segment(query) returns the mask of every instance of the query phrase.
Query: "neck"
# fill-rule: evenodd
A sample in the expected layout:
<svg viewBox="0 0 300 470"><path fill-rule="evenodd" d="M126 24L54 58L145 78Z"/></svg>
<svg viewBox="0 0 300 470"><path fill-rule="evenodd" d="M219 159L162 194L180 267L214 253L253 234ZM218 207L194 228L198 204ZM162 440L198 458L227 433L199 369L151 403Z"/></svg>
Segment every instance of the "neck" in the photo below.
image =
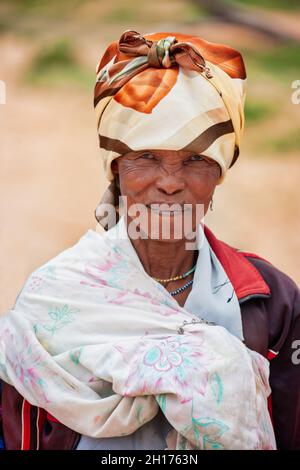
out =
<svg viewBox="0 0 300 470"><path fill-rule="evenodd" d="M163 241L149 238L145 239L141 238L134 239L130 238L132 244L145 270L149 275L149 276L161 279L166 279L183 274L192 268L196 263L198 254L198 250L186 250L186 242L191 242L191 240L183 239L171 241Z"/></svg>

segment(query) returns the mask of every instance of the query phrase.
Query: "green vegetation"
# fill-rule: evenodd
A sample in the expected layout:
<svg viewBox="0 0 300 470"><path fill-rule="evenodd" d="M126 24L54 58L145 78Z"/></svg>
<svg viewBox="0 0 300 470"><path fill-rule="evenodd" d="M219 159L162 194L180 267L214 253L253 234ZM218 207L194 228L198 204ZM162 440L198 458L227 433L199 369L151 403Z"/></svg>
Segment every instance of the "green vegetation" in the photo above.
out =
<svg viewBox="0 0 300 470"><path fill-rule="evenodd" d="M54 0L50 1L42 0L1 0L0 5L0 18L5 17L6 28L18 33L27 34L33 33L40 34L45 26L45 21L51 28L51 24L55 28L62 23L82 26L81 22L85 23L88 19L89 27L93 28L97 23L101 28L101 25L120 24L135 28L135 23L144 24L154 23L158 21L170 23L191 23L199 21L206 14L203 8L191 0L166 0L162 3L161 0L152 0L150 3L145 0L135 1L137 0L112 0L110 3L105 0ZM57 21L56 25L50 22Z"/></svg>
<svg viewBox="0 0 300 470"><path fill-rule="evenodd" d="M65 1L57 0L8 0L2 0L4 4L6 3L10 5L11 9L12 7L16 13L29 14L35 14L35 13L48 15L52 13L56 15L63 12L67 12L71 9L75 8L80 5L84 3L84 0L63 0Z"/></svg>
<svg viewBox="0 0 300 470"><path fill-rule="evenodd" d="M282 45L273 45L272 47L252 49L245 49L241 51L243 55L246 66L247 74L250 83L269 80L269 86L272 87L276 81L277 82L289 87L290 87L291 82L299 78L300 62L300 46L293 43L292 44Z"/></svg>
<svg viewBox="0 0 300 470"><path fill-rule="evenodd" d="M24 78L28 84L41 85L55 85L55 86L67 83L73 85L84 87L91 89L94 82L94 74L90 71L85 70L78 62L73 49L67 40L61 39L47 46L43 46L37 54L30 66Z"/></svg>
<svg viewBox="0 0 300 470"><path fill-rule="evenodd" d="M277 153L285 153L299 150L300 146L300 128L298 129L294 129L288 133L282 136L278 137L274 137L270 140L266 142L266 146L268 149Z"/></svg>
<svg viewBox="0 0 300 470"><path fill-rule="evenodd" d="M245 107L245 116L246 122L255 122L255 123L271 116L274 112L274 106L268 102L256 101L252 99L250 100L246 100Z"/></svg>
<svg viewBox="0 0 300 470"><path fill-rule="evenodd" d="M167 18L168 23L181 21L181 23L196 22L207 13L197 4L191 1L178 0L174 1L169 0L162 3L160 0L152 0L151 4L143 0L137 3L136 0L127 0L124 2L117 0L112 3L111 8L101 15L101 20L105 23L114 23L127 24L155 22L161 18L163 21Z"/></svg>
<svg viewBox="0 0 300 470"><path fill-rule="evenodd" d="M252 52L252 58L256 63L256 65L265 71L271 74L274 78L279 77L279 78L288 75L293 75L298 78L300 67L300 46L295 44L290 44L288 45L275 46L270 49L266 51L262 50L258 50L255 54L255 56Z"/></svg>
<svg viewBox="0 0 300 470"><path fill-rule="evenodd" d="M257 6L262 8L285 10L299 10L300 8L299 0L235 0L235 3L239 3L245 6Z"/></svg>

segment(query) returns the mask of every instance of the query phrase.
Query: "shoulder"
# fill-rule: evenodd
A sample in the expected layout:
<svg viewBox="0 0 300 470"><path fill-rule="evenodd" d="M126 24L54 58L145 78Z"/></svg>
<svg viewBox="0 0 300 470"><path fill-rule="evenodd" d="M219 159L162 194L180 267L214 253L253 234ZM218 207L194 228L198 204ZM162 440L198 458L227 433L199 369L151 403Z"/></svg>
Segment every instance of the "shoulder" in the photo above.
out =
<svg viewBox="0 0 300 470"><path fill-rule="evenodd" d="M276 338L276 348L278 349L282 346L290 332L294 331L294 334L300 334L300 290L296 282L287 274L267 260L253 253L244 253L244 255L251 264L258 270L270 289L270 297L263 300L264 308L268 315L270 328L270 335Z"/></svg>
<svg viewBox="0 0 300 470"><path fill-rule="evenodd" d="M286 273L277 267L270 261L257 254L240 250L237 251L242 254L260 273L264 279L271 289L271 293L275 294L279 292L283 295L290 298L296 296L299 292L299 288L296 282Z"/></svg>
<svg viewBox="0 0 300 470"><path fill-rule="evenodd" d="M289 354L292 349L294 340L299 338L300 330L300 289L294 280L287 274L267 260L256 254L247 252L243 254L251 264L258 270L270 289L270 297L262 299L263 310L267 315L269 327L269 338L271 350L277 354L285 344Z"/></svg>
<svg viewBox="0 0 300 470"><path fill-rule="evenodd" d="M82 235L78 241L72 245L61 251L49 260L35 268L26 278L15 300L13 307L14 310L26 295L35 293L42 294L47 294L49 289L55 289L57 293L63 288L66 289L72 287L72 280L79 277L84 274L86 264L97 261L97 257L101 257L101 236L92 230L89 230ZM36 298L35 302L39 301Z"/></svg>
<svg viewBox="0 0 300 470"><path fill-rule="evenodd" d="M258 254L241 249L217 238L207 226L205 226L205 233L212 249L222 264L225 270L230 273L232 278L236 283L238 287L244 283L253 282L261 280L268 286L271 293L271 297L277 299L280 297L291 301L300 295L299 288L294 280L287 274L277 267L270 261ZM255 284L254 288L258 287Z"/></svg>

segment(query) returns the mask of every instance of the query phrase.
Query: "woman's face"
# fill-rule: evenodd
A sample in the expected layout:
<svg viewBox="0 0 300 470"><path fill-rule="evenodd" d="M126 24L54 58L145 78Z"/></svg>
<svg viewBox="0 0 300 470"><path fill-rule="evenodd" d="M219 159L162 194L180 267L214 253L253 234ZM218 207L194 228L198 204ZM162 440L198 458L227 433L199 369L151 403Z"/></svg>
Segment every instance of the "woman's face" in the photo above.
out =
<svg viewBox="0 0 300 470"><path fill-rule="evenodd" d="M205 156L186 151L164 150L143 150L141 151L133 151L123 155L112 162L111 166L113 173L119 175L120 189L121 195L126 197L126 209L130 220L134 219L134 211L130 213L130 207L135 204L141 204L144 209L142 219L148 225L148 233L155 228L161 231L162 224L168 223L170 227L170 234L169 241L174 240L175 223L181 219L182 224L185 217L189 218L193 232L200 221L197 217L196 207L200 208L201 218L206 214L212 196L221 173L220 166L214 161ZM157 206L152 204L168 204L164 207L160 207L164 212L159 211ZM172 209L171 204L179 204L177 212ZM161 234L157 238L162 239ZM142 225L144 230L146 225ZM188 204L192 206L183 206Z"/></svg>

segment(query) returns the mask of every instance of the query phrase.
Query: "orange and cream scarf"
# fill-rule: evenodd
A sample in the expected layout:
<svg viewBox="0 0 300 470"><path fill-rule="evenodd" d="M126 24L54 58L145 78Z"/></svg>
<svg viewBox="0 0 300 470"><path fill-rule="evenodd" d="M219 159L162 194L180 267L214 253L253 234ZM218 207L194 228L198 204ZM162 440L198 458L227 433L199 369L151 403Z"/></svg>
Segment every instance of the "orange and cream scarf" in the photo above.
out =
<svg viewBox="0 0 300 470"><path fill-rule="evenodd" d="M114 41L108 46L96 68L97 78L94 93L94 103L99 141L106 177L111 183L101 201L117 205L115 180L111 168L111 161L131 151L150 149L186 150L204 155L216 161L221 166L221 175L218 184L223 181L227 171L234 163L239 156L241 140L244 128L244 106L246 91L246 72L241 54L236 50L225 45L209 42L199 37L185 34L164 32L148 34L144 36L135 31L128 30L123 33L118 41Z"/></svg>

